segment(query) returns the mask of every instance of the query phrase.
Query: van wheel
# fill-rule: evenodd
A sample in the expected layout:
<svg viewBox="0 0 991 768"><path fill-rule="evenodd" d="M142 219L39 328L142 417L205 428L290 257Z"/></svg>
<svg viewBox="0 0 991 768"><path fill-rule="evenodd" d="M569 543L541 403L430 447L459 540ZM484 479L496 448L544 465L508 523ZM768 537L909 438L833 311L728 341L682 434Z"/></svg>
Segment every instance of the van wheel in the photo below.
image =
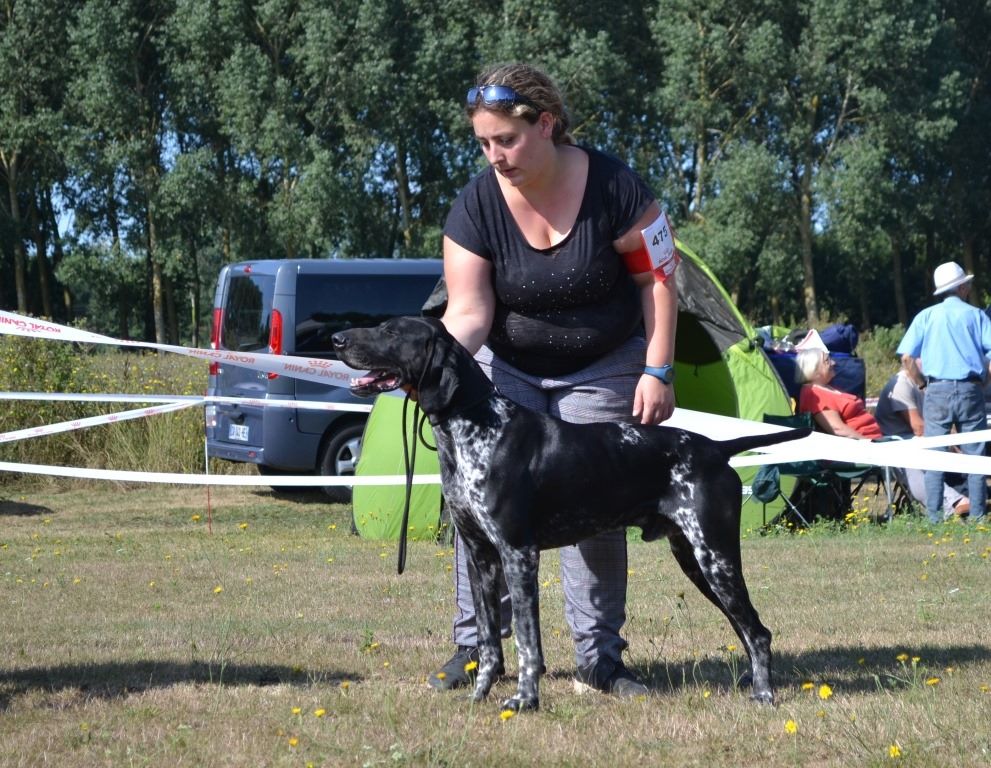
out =
<svg viewBox="0 0 991 768"><path fill-rule="evenodd" d="M349 424L337 431L327 443L321 454L318 468L321 475L340 476L354 475L361 450L361 440L364 428L364 424ZM352 497L351 487L347 486L335 486L323 486L324 493L332 502L349 503Z"/></svg>

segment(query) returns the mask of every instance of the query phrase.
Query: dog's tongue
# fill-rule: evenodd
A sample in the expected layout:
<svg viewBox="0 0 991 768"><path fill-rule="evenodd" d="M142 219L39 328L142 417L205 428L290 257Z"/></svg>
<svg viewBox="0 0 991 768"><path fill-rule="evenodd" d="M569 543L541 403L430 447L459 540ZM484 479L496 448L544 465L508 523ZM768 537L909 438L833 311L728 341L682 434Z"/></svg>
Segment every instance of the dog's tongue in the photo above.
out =
<svg viewBox="0 0 991 768"><path fill-rule="evenodd" d="M373 371L363 376L351 379L351 387L369 385L376 381L377 378Z"/></svg>

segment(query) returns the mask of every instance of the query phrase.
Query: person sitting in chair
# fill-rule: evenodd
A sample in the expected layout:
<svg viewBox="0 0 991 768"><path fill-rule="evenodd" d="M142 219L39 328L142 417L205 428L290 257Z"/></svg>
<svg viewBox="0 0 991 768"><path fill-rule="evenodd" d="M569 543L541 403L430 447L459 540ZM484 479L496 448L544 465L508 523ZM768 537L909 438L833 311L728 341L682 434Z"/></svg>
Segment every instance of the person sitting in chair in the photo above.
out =
<svg viewBox="0 0 991 768"><path fill-rule="evenodd" d="M796 355L796 382L801 385L797 412L811 414L820 431L839 436L870 440L881 438L883 434L877 422L867 409L862 398L829 385L835 375L834 363L824 346L815 345L799 349Z"/></svg>
<svg viewBox="0 0 991 768"><path fill-rule="evenodd" d="M881 391L875 413L875 417L883 433L887 436L894 436L905 439L924 435L923 411L925 379L914 360L910 364L900 369L890 378ZM944 483L943 500L944 520L955 516L962 517L970 513L970 500L953 487ZM926 501L925 472L919 469L897 469L915 499L924 505Z"/></svg>

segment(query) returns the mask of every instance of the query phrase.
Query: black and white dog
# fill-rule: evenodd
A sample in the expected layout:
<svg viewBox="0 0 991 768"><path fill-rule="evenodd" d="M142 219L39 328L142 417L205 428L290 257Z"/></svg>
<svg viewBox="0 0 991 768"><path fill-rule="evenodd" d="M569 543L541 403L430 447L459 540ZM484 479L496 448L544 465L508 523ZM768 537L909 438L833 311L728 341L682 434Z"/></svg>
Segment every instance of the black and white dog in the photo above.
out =
<svg viewBox="0 0 991 768"><path fill-rule="evenodd" d="M444 497L454 523L465 544L478 627L480 662L472 698L484 699L503 667L499 607L500 575L504 575L511 595L519 658L517 695L503 703L503 709L522 710L538 708L538 678L543 665L538 613L538 551L573 544L605 530L637 525L647 541L666 536L681 568L698 589L725 614L750 656L754 700L772 704L770 633L752 606L742 572L739 541L742 482L726 461L736 453L806 436L810 430L795 430L718 442L681 429L618 423L571 424L520 407L499 394L471 356L436 319L394 318L375 328L349 330L333 335L333 346L346 365L371 372L351 383L353 393L369 395L402 387L416 400L432 424L438 449Z"/></svg>

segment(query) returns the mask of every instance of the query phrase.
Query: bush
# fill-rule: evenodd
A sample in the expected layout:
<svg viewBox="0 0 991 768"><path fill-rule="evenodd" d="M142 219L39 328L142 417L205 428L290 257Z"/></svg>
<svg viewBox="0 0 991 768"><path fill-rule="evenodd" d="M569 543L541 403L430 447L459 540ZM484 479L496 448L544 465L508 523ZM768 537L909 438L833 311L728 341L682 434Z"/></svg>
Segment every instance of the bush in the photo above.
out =
<svg viewBox="0 0 991 768"><path fill-rule="evenodd" d="M901 364L896 355L896 350L905 332L905 328L899 324L889 328L878 326L862 334L856 352L864 360L867 378L866 392L868 397L877 397L886 382L899 368Z"/></svg>
<svg viewBox="0 0 991 768"><path fill-rule="evenodd" d="M0 389L10 392L159 394L164 395L200 395L206 391L207 371L205 362L177 355L122 351L12 336L0 336ZM203 407L192 407L183 411L0 444L0 461L97 468L194 473L203 472ZM140 403L129 404L58 401L12 400L0 412L0 433L141 407ZM10 474L1 474L0 484L10 482ZM228 472L235 466L225 465Z"/></svg>

